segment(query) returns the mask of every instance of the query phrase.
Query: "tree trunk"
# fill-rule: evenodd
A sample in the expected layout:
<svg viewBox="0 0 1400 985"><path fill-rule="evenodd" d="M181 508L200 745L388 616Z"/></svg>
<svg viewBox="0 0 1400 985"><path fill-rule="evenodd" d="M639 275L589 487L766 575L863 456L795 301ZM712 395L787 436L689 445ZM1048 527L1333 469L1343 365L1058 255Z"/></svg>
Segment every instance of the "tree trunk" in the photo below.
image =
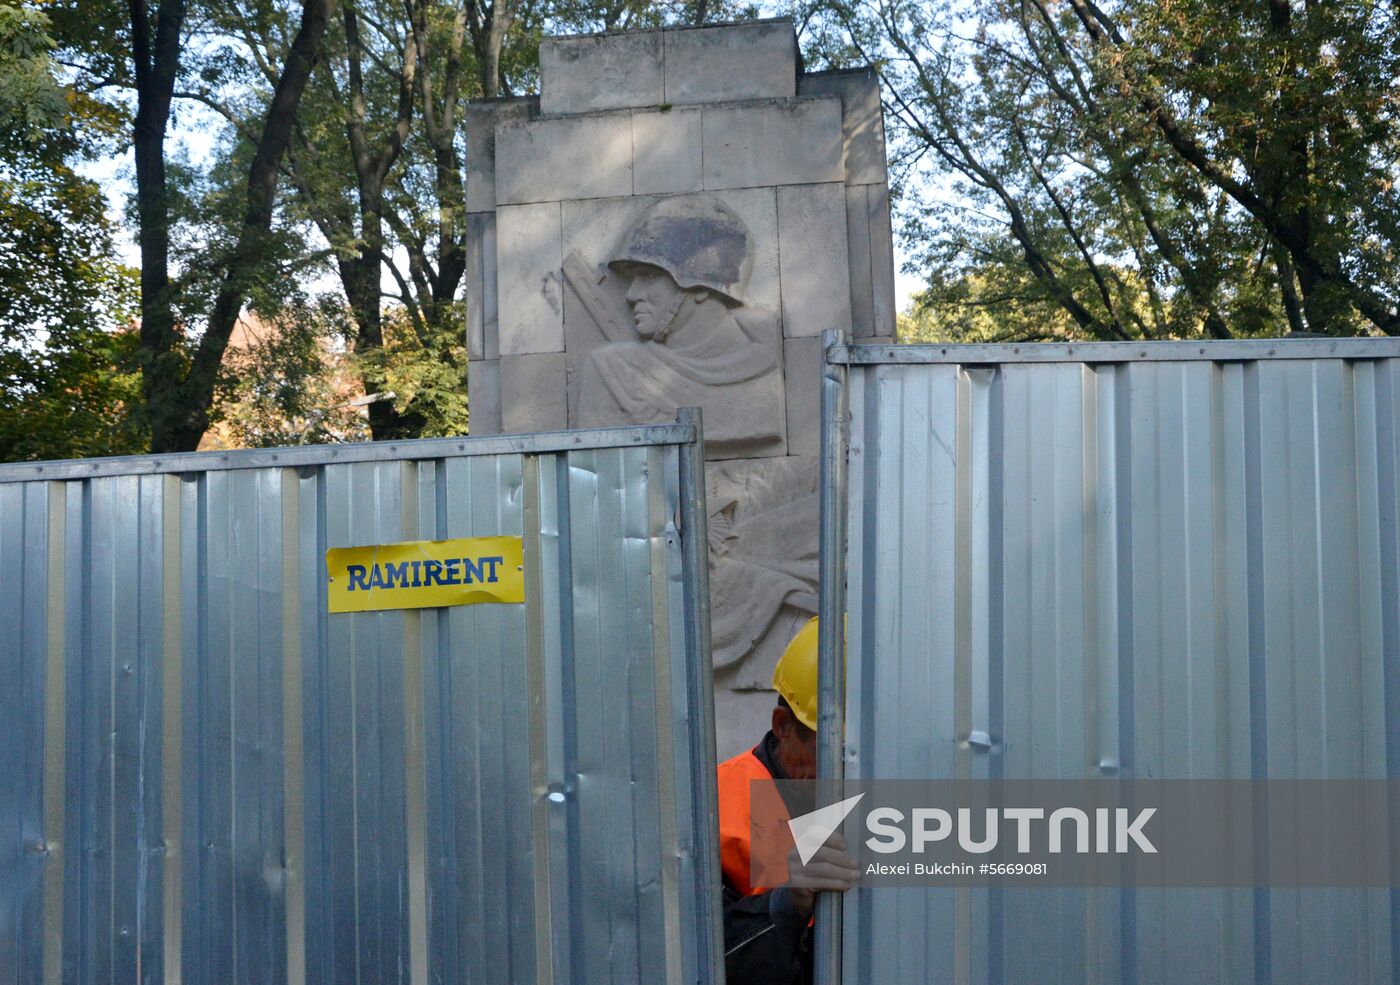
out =
<svg viewBox="0 0 1400 985"><path fill-rule="evenodd" d="M169 450L194 450L207 428L219 367L248 292L256 277L267 247L273 215L279 164L287 150L301 97L320 52L321 40L329 19L332 0L304 0L301 24L287 57L264 122L262 134L250 166L243 226L230 258L204 334L195 353L181 393L181 415L171 434L177 447Z"/></svg>
<svg viewBox="0 0 1400 985"><path fill-rule="evenodd" d="M501 93L501 79L500 64L501 54L515 15L515 0L495 0L486 10L484 20L484 31L473 31L473 41L478 61L483 98L490 99L498 97Z"/></svg>
<svg viewBox="0 0 1400 985"><path fill-rule="evenodd" d="M378 243L383 237L376 234L377 223L370 222L370 232L357 255L340 263L340 275L356 326L355 350L361 357L358 374L366 396L372 400L366 407L372 440L399 440L419 437L424 422L419 415L399 413L390 395L382 357L384 346L381 307L381 263Z"/></svg>
<svg viewBox="0 0 1400 985"><path fill-rule="evenodd" d="M141 275L141 368L153 453L194 450L207 427L218 369L258 261L263 255L272 218L278 165L287 148L296 109L320 47L332 0L305 0L302 23L279 79L249 174L244 222L203 337L186 367L177 330L169 271L169 220L163 144L179 65L180 33L185 14L184 0L160 0L153 46L145 0L129 0L138 105L133 138L136 163Z"/></svg>
<svg viewBox="0 0 1400 985"><path fill-rule="evenodd" d="M356 174L361 226L354 258L340 262L341 279L356 323L356 353L361 356L360 376L367 398L387 394L383 362L383 336L380 303L384 242L382 213L384 181L400 154L409 129L417 85L417 39L410 38L404 52L397 118L383 146L372 151L366 133L366 107L358 13L353 3L346 2L343 11L347 49L347 116L346 133ZM423 426L419 416L399 413L390 398L371 401L367 409L373 440L387 440L417 437Z"/></svg>
<svg viewBox="0 0 1400 985"><path fill-rule="evenodd" d="M140 297L140 362L146 413L152 432L152 451L174 451L172 427L179 416L177 391L183 374L169 276L169 236L164 144L174 86L179 66L180 33L185 14L184 0L161 0L157 12L154 43L145 0L129 0L137 97L133 142L135 160L139 247L141 256Z"/></svg>

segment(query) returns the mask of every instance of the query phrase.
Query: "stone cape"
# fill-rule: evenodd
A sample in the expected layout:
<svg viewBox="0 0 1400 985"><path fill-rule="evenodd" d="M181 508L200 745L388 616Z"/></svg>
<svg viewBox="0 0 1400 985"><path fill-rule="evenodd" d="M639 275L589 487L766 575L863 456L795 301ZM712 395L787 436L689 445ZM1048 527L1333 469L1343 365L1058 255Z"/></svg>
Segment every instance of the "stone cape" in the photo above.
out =
<svg viewBox="0 0 1400 985"><path fill-rule="evenodd" d="M639 339L608 343L591 351L576 370L570 383L571 419L583 426L613 426L670 422L680 406L702 407L707 451L712 456L782 446L784 404L776 321L757 312L733 310L711 296L696 304L694 312L664 343ZM764 326L774 342L760 341ZM744 322L755 327L747 331Z"/></svg>
<svg viewBox="0 0 1400 985"><path fill-rule="evenodd" d="M712 641L715 670L734 669L766 635L786 606L808 613L816 612L818 585L818 496L819 465L815 459L774 458L712 463L707 471L711 565Z"/></svg>

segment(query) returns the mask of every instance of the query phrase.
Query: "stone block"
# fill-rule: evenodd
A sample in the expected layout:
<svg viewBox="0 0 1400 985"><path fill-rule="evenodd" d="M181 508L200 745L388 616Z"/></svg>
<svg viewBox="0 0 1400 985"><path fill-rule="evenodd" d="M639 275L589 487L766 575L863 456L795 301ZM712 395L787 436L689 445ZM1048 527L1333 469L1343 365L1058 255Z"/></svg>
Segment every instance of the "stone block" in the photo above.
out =
<svg viewBox="0 0 1400 985"><path fill-rule="evenodd" d="M496 145L495 128L499 122L526 119L537 106L536 97L522 97L468 103L464 113L464 129L467 178L466 191L467 212L493 211L496 204L495 167Z"/></svg>
<svg viewBox="0 0 1400 985"><path fill-rule="evenodd" d="M777 189L779 246L784 336L816 336L829 328L850 332L851 327L851 301L849 288L845 185L837 183L781 187Z"/></svg>
<svg viewBox="0 0 1400 985"><path fill-rule="evenodd" d="M871 260L870 224L867 186L859 185L845 187L850 296L853 339L874 335L873 267Z"/></svg>
<svg viewBox="0 0 1400 985"><path fill-rule="evenodd" d="M496 217L494 212L484 213L469 213L467 217L467 239L466 296L468 357L473 360L496 358L499 352L499 335L496 272Z"/></svg>
<svg viewBox="0 0 1400 985"><path fill-rule="evenodd" d="M833 96L753 104L704 107L702 136L705 186L709 190L842 181L844 177L842 157L841 102Z"/></svg>
<svg viewBox="0 0 1400 985"><path fill-rule="evenodd" d="M469 359L468 367L469 434L473 436L493 435L501 433L501 395L499 362L494 360Z"/></svg>
<svg viewBox="0 0 1400 985"><path fill-rule="evenodd" d="M463 114L466 178L466 205L469 212L495 210L495 129L497 104L492 102L467 103Z"/></svg>
<svg viewBox="0 0 1400 985"><path fill-rule="evenodd" d="M799 81L799 94L806 96L826 95L839 97L842 105L843 154L845 179L847 184L873 184L887 182L886 148L878 77L872 68L844 69L803 75Z"/></svg>
<svg viewBox="0 0 1400 985"><path fill-rule="evenodd" d="M499 205L632 195L632 140L631 113L624 111L590 116L554 118L500 124L496 131L496 201Z"/></svg>
<svg viewBox="0 0 1400 985"><path fill-rule="evenodd" d="M563 316L560 279L562 262L561 205L556 202L502 207L497 211L497 284L499 303L499 350L502 355L562 351L564 347Z"/></svg>
<svg viewBox="0 0 1400 985"><path fill-rule="evenodd" d="M566 428L565 368L563 352L502 356L500 361L501 415L502 428L505 433L520 433L559 430Z"/></svg>
<svg viewBox="0 0 1400 985"><path fill-rule="evenodd" d="M546 114L579 113L611 109L660 105L666 103L662 35L660 31L636 32L545 38L539 46L541 94L541 111Z"/></svg>
<svg viewBox="0 0 1400 985"><path fill-rule="evenodd" d="M891 222L888 187L883 184L866 186L870 226L872 273L872 294L874 315L872 336L894 336L896 332L896 292Z"/></svg>
<svg viewBox="0 0 1400 985"><path fill-rule="evenodd" d="M702 110L680 108L664 111L636 111L632 116L633 148L633 190L636 195L694 192L700 191L703 186L701 140Z"/></svg>
<svg viewBox="0 0 1400 985"><path fill-rule="evenodd" d="M706 102L793 97L796 93L799 57L792 21L782 18L664 32L665 46L665 102L677 105Z"/></svg>
<svg viewBox="0 0 1400 985"><path fill-rule="evenodd" d="M819 337L785 338L784 345L784 380L786 400L788 452L792 455L817 455L820 451L820 392L822 372L822 341Z"/></svg>

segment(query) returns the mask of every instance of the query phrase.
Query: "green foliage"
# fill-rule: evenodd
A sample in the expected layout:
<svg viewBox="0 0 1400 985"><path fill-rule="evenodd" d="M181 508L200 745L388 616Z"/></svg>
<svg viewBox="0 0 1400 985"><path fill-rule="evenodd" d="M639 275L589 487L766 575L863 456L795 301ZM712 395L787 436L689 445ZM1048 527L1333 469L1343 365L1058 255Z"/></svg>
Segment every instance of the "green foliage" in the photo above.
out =
<svg viewBox="0 0 1400 985"><path fill-rule="evenodd" d="M1307 271L1304 257L1293 258L1307 328L1336 334L1355 334L1375 325L1394 332L1400 323L1379 321L1362 296L1370 293L1393 317L1400 290L1396 261L1400 238L1400 16L1389 0L1304 5L1243 3L1238 0L1174 0L1168 4L1134 3L1123 12L1133 38L1116 56L1107 48L1099 53L1104 79L1123 79L1136 94L1155 93L1166 105L1190 108L1179 114L1186 132L1232 180L1243 177L1231 198L1274 243L1318 261L1321 271ZM1141 110L1120 101L1114 112L1141 117Z"/></svg>
<svg viewBox="0 0 1400 985"><path fill-rule="evenodd" d="M346 358L344 340L350 331L343 303L332 294L310 299L298 296L279 307L276 322L244 319L225 358L217 405L218 412L205 442L222 447L269 447L347 441L369 440L363 414L355 400L361 393Z"/></svg>
<svg viewBox="0 0 1400 985"><path fill-rule="evenodd" d="M914 297L909 311L899 315L897 330L901 342L980 343L1038 341L1084 338L1083 333L1063 309L1045 298L1028 272L1013 265L961 275L948 282L937 271L929 277L929 288Z"/></svg>
<svg viewBox="0 0 1400 985"><path fill-rule="evenodd" d="M45 139L46 132L63 126L68 110L68 104L62 87L53 76L51 57L54 41L48 32L49 20L40 12L6 0L0 3L0 87L0 118L5 124L0 130L0 148L11 154L31 148Z"/></svg>
<svg viewBox="0 0 1400 985"><path fill-rule="evenodd" d="M385 342L382 348L359 354L355 363L362 373L367 367L382 377L387 391L394 394L394 402L400 413L420 421L419 437L457 436L468 433L468 395L464 385L467 357L464 331L465 313L459 304L450 316L432 324L424 324L415 329L412 320L403 309L392 309L384 321Z"/></svg>
<svg viewBox="0 0 1400 985"><path fill-rule="evenodd" d="M145 451L150 437L140 422L140 377L135 368L136 333L128 331L63 327L48 336L43 346L26 349L0 348L0 461L37 460L130 454ZM134 282L129 293L134 300Z"/></svg>
<svg viewBox="0 0 1400 985"><path fill-rule="evenodd" d="M139 404L139 381L134 369L135 335L129 330L135 301L134 274L113 259L112 233L100 187L74 170L89 135L104 133L108 121L95 107L63 86L56 78L48 20L40 11L0 2L0 460L54 458L139 451L146 439L133 411Z"/></svg>
<svg viewBox="0 0 1400 985"><path fill-rule="evenodd" d="M0 2L0 230L0 341L9 346L34 342L36 335L89 319L108 293L113 270L102 262L110 252L110 231L106 222L104 199L95 184L80 177L72 167L79 136L65 91L55 77L46 18L39 12Z"/></svg>
<svg viewBox="0 0 1400 985"><path fill-rule="evenodd" d="M0 214L8 235L0 246L0 327L6 331L4 406L37 412L42 394L70 389L75 379L112 413L102 431L123 441L143 441L137 424L115 426L145 413L155 425L150 440L183 445L204 424L193 382L218 301L233 278L245 303L240 340L223 354L207 440L220 444L273 444L363 437L367 417L377 436L457 434L467 429L462 309L466 265L465 171L461 157L465 101L538 87L537 45L545 33L640 27L756 16L757 8L733 0L343 0L321 39L316 66L300 103L270 230L247 250L248 178L274 87L306 9L295 0L163 0L145 5L143 21L121 0L0 0ZM160 49L146 62L143 105L159 103L160 85L151 85L163 50L175 77L160 179L148 165L140 207L134 195L118 220L162 274L149 271L140 315L132 304L130 274L113 263L113 224L100 189L79 175L80 158L126 154L136 140L137 70L142 25L150 41L166 17L181 18L179 55ZM53 52L63 59L62 81L54 72Z"/></svg>
<svg viewBox="0 0 1400 985"><path fill-rule="evenodd" d="M464 385L466 354L459 311L455 327L450 321L437 330L417 331L403 308L391 308L384 319L384 345L366 352L352 353L347 342L356 336L352 314L338 296L329 293L312 299L298 297L278 308L275 322L245 318L226 357L219 397L218 416L205 441L217 447L267 447L370 439L362 379L368 376L384 380L384 390L374 396L393 404L400 414L417 422L421 437L453 436L468 433L467 394Z"/></svg>
<svg viewBox="0 0 1400 985"><path fill-rule="evenodd" d="M1400 213L1400 37L1393 3L1264 5L1226 0L1004 0L974 4L958 0L822 0L809 9L808 62L870 61L880 68L905 244L930 283L909 326L950 337L1166 338L1271 334L1304 329L1332 334L1398 330Z"/></svg>

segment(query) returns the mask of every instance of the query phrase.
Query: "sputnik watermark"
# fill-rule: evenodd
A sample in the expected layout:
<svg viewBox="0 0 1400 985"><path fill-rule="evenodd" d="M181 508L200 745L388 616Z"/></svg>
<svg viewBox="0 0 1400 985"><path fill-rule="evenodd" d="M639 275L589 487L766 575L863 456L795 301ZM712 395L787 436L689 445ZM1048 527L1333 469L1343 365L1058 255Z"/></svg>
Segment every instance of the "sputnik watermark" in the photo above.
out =
<svg viewBox="0 0 1400 985"><path fill-rule="evenodd" d="M810 863L814 855L829 839L864 796L863 793L801 815L787 821L801 861L804 865Z"/></svg>
<svg viewBox="0 0 1400 985"><path fill-rule="evenodd" d="M1069 851L1126 854L1133 848L1154 855L1158 850L1144 834L1144 827L1158 809L1151 807L1141 809L1134 818L1126 808L1096 808L1091 822L1089 813L1076 807L1061 807L1050 812L1048 823L1037 827L1036 822L1046 822L1046 809L1037 807L985 808L979 838L971 808L956 809L956 837L959 850L974 854L992 853L999 845L1002 821L1015 825L1015 850L1023 855L1033 851L1033 841L1038 835L1046 840L1045 850L1053 854ZM886 806L867 813L866 824L871 836L863 842L871 851L884 854L903 852L908 846L917 853L950 837L955 826L952 813L941 808L914 808L906 834L904 812ZM1094 831L1091 849L1090 828ZM1065 829L1072 830L1068 841Z"/></svg>
<svg viewBox="0 0 1400 985"><path fill-rule="evenodd" d="M791 867L809 865L822 846L836 846L854 858L863 885L1213 886L1400 886L1400 780L1281 780L881 781L832 784L756 781L751 792L752 885L773 886L786 883Z"/></svg>

